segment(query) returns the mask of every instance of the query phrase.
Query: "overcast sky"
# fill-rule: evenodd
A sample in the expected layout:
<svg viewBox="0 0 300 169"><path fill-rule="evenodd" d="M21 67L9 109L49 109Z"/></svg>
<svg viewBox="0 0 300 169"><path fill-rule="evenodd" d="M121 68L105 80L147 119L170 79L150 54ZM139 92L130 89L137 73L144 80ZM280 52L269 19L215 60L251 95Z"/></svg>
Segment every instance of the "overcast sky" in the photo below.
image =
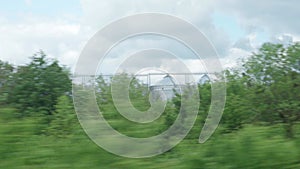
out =
<svg viewBox="0 0 300 169"><path fill-rule="evenodd" d="M300 24L299 20L300 12L299 8L300 1L296 0L265 0L261 1L247 0L223 0L221 1L213 0L135 0L53 0L0 0L0 59L18 65L28 63L28 58L41 49L50 57L58 59L63 64L73 67L84 46L93 35L104 26L122 17L145 12L156 12L170 14L184 19L197 26L199 30L203 32L216 48L225 67L235 65L236 59L246 57L264 42L280 42L287 43L300 40ZM157 42L168 43L168 46L177 45L170 42L164 42L163 39L145 37L134 40L123 45L127 51L136 48L142 49L145 47L157 47ZM112 57L103 69L109 71L110 67L118 65L119 58ZM187 62L193 71L198 71L197 68L193 68L194 61L186 57ZM116 55L124 51L120 48Z"/></svg>

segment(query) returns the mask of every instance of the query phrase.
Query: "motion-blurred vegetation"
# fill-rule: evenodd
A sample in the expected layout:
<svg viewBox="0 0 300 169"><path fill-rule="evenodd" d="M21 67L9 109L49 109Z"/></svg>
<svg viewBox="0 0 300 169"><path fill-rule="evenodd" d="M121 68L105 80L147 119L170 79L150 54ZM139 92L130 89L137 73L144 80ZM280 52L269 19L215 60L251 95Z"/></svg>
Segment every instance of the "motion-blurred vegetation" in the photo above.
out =
<svg viewBox="0 0 300 169"><path fill-rule="evenodd" d="M0 168L8 169L13 168L105 168L118 168L122 169L145 168L199 169L204 168L213 169L220 168L237 169L244 168L249 169L300 168L300 44L296 43L286 46L279 44L265 43L260 50L242 62L241 66L223 71L227 80L227 101L221 122L215 134L205 144L198 144L198 137L210 106L210 96L211 90L210 83L199 84L200 104L199 112L195 125L183 142L170 151L155 157L144 159L131 159L119 157L109 153L95 145L82 130L78 121L72 104L71 81L70 72L56 61L47 59L43 52L39 52L32 57L30 63L24 66L16 66L0 61ZM96 80L96 94L99 107L112 127L127 135L135 137L147 137L155 135L165 130L173 123L177 116L181 102L179 95L167 103L165 111L160 118L149 124L140 124L131 122L122 117L115 108L111 96L110 84L105 81L100 75ZM132 79L129 94L133 106L140 110L146 110L150 107L148 89L137 79ZM129 78L129 75L124 74L119 76L120 84L124 78Z"/></svg>

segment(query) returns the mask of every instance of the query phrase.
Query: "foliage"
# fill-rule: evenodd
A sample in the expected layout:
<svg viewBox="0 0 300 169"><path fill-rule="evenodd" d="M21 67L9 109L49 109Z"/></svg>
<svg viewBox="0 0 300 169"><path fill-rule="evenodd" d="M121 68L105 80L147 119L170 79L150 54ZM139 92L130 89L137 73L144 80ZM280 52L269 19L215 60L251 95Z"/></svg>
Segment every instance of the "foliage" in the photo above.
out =
<svg viewBox="0 0 300 169"><path fill-rule="evenodd" d="M252 105L250 104L248 99L251 94L247 86L247 79L244 78L239 76L238 72L228 70L225 73L227 79L226 88L227 95L226 98L226 105L223 114L221 122L227 132L233 131L242 128L244 124L250 123L254 116Z"/></svg>
<svg viewBox="0 0 300 169"><path fill-rule="evenodd" d="M32 57L30 63L24 66L14 66L0 61L0 155L1 159L0 168L179 168L228 168L232 169L239 168L300 168L300 153L299 149L300 137L299 127L300 115L300 43L286 45L266 43L259 50L244 61L242 67L225 70L227 82L227 100L220 126L211 139L204 144L198 144L199 133L210 108L211 98L211 83L198 84L200 99L200 104L198 116L194 127L184 141L167 153L147 159L129 159L115 156L98 147L89 140L77 121L71 99L71 82L69 73L65 68L59 65L58 61L48 60L43 52L39 52ZM133 106L142 112L148 110L150 106L148 88L137 79L127 74L121 74L112 79L106 79L102 76L97 77L95 88L97 100L101 112L112 127L126 135L139 138L151 137L164 131L170 127L178 117L178 113L183 104L187 105L183 110L182 121L184 123L196 104L195 100L196 94L188 95L188 87L181 95L177 94L173 100L168 101L164 112L161 117L148 124L138 124L128 120L118 113L112 99L111 86L111 80L115 81L120 92L125 89L129 89L129 97ZM16 118L17 113L25 118ZM81 87L75 83L73 87ZM184 102L183 97L188 99Z"/></svg>
<svg viewBox="0 0 300 169"><path fill-rule="evenodd" d="M3 63L0 59L0 105L3 104L7 104L7 100L8 92L10 88L11 78L13 74L14 68L13 66L8 63L4 62Z"/></svg>
<svg viewBox="0 0 300 169"><path fill-rule="evenodd" d="M74 109L73 105L71 102L69 97L67 96L60 96L57 101L57 103L55 106L55 110L53 113L53 118L48 129L49 134L59 137L64 137L70 135L75 127L75 124L77 124L77 120Z"/></svg>
<svg viewBox="0 0 300 169"><path fill-rule="evenodd" d="M260 120L266 121L272 124L280 122L284 123L286 127L286 135L289 137L293 137L293 126L295 122L300 120L300 94L300 43L291 44L287 46L276 44L266 43L260 48L259 52L251 56L245 63L244 67L245 71L245 76L249 79L247 80L253 79L255 82L253 86L250 86L248 90L252 92L250 96L253 107L257 113Z"/></svg>
<svg viewBox="0 0 300 169"><path fill-rule="evenodd" d="M28 65L24 66L19 66L16 73L14 73L12 81L13 82L12 87L8 94L8 101L16 106L20 111L22 116L26 116L31 114L33 112L44 112L49 115L53 112L55 108L54 106L57 100L57 98L71 92L71 81L68 72L63 68L59 65L57 61L53 61L51 62L46 59L46 55L41 51L33 56L31 61Z"/></svg>
<svg viewBox="0 0 300 169"><path fill-rule="evenodd" d="M198 144L196 140L186 139L177 146L171 151L158 156L145 159L135 159L123 158L112 154L99 147L90 140L82 130L80 130L66 138L60 139L43 135L36 135L31 131L36 127L34 122L31 118L13 119L4 123L1 114L0 117L0 137L0 155L1 159L0 168L12 169L19 168L43 168L47 169L60 168L72 168L77 169L86 168L101 168L105 169L110 168L129 168L136 169L143 168L150 169L154 168L179 169L185 168L194 169L199 169L203 168L208 169L223 168L234 169L247 168L245 169L278 168L300 168L300 163L299 138L292 140L287 140L281 136L284 133L278 125L272 127L247 125L242 129L235 133L216 135L204 144ZM145 129L141 132L147 132Z"/></svg>

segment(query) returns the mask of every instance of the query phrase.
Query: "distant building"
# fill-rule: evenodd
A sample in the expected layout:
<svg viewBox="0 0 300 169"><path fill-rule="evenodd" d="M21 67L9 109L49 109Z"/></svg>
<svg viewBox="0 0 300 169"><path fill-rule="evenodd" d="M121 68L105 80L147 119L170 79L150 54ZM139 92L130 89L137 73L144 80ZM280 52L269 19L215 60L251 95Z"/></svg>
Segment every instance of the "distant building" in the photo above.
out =
<svg viewBox="0 0 300 169"><path fill-rule="evenodd" d="M163 79L159 81L155 84L150 86L150 91L152 95L152 98L158 100L156 99L167 100L171 99L175 96L176 92L180 93L180 87L177 83L176 85L174 78L167 74Z"/></svg>
<svg viewBox="0 0 300 169"><path fill-rule="evenodd" d="M208 75L206 74L205 74L200 78L198 83L201 84L209 83L211 81Z"/></svg>

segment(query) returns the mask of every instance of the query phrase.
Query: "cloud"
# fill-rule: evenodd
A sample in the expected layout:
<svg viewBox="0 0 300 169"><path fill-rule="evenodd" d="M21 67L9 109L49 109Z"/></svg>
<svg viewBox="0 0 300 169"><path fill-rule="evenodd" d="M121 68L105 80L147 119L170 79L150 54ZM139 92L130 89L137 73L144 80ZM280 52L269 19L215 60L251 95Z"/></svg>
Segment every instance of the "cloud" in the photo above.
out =
<svg viewBox="0 0 300 169"><path fill-rule="evenodd" d="M1 53L0 60L7 60L17 65L22 64L28 62L28 57L32 55L40 50L44 50L50 57L55 58L62 62L62 64L71 65L73 60L75 60L78 55L81 44L78 37L79 37L80 25L78 24L70 23L62 21L48 20L49 21L42 20L37 21L39 22L26 21L19 23L4 22L0 23L0 47Z"/></svg>
<svg viewBox="0 0 300 169"><path fill-rule="evenodd" d="M281 0L266 0L262 1L244 0L243 1L237 0L224 0L217 3L218 7L217 9L233 16L237 19L241 26L249 32L253 32L258 30L262 30L266 32L270 32L272 34L279 34L288 33L295 34L299 35L300 25L298 18L300 15L299 5L300 7L300 1L296 0L283 1Z"/></svg>
<svg viewBox="0 0 300 169"><path fill-rule="evenodd" d="M33 5L32 4L32 0L24 0L26 5L29 6Z"/></svg>
<svg viewBox="0 0 300 169"><path fill-rule="evenodd" d="M187 1L179 0L167 0L163 1L159 0L148 0L142 1L130 0L126 1L118 0L105 1L89 0L82 0L81 2L84 16L83 17L83 24L90 26L93 31L95 32L104 26L111 22L123 17L139 13L151 13L155 12L168 14L176 16L184 19L195 25L201 32L203 32L216 48L221 55L225 55L230 44L228 34L222 30L216 28L212 21L212 17L214 10L214 2L209 0L201 1L191 0ZM142 23L135 23L138 24L151 24L151 21L145 21ZM186 33L189 34L188 30Z"/></svg>
<svg viewBox="0 0 300 169"><path fill-rule="evenodd" d="M237 48L249 51L253 50L253 47L251 43L249 38L247 37L243 38L242 38L237 41L233 46L235 48Z"/></svg>
<svg viewBox="0 0 300 169"><path fill-rule="evenodd" d="M274 36L270 39L272 39L272 42L276 43L280 43L286 45L290 44L295 41L296 41L297 37L294 38L292 35L288 34L283 34L281 35Z"/></svg>
<svg viewBox="0 0 300 169"><path fill-rule="evenodd" d="M39 16L48 13L41 13L32 11L23 16L18 15L16 18L8 17L9 13L0 14L0 48L1 52L0 59L8 61L17 64L23 64L28 62L28 57L42 48L51 58L56 58L63 64L70 66L74 66L75 62L87 40L91 38L94 34L104 26L120 18L134 14L149 12L156 12L170 14L186 20L195 25L199 30L203 32L212 43L221 57L221 61L225 67L237 65L236 60L248 56L260 46L263 42L268 41L283 43L287 43L300 40L300 22L298 22L299 10L300 1L293 0L287 1L275 0L255 1L223 0L225 1L207 0L202 1L194 0L146 0L142 1L132 0L125 1L121 0L107 0L103 1L93 0L80 0L81 7L77 8L72 5L74 9L82 9L82 12L75 13L67 13L67 15L54 17L44 16ZM110 72L114 66L118 66L123 57L135 51L150 48L160 48L169 51L186 59L188 64L194 71L198 71L198 61L193 60L192 54L184 47L172 42L153 37L149 38L145 37L130 40L126 45L122 45L112 52L105 66L106 72ZM226 21L231 21L234 25L234 29L230 29L233 25L228 24L225 29L216 25L215 12L218 16L227 15L218 19L227 18L222 24L227 24ZM30 0L23 0L28 5L35 8L35 3ZM235 38L229 37L237 31L240 31L239 37ZM151 24L151 21L144 21L136 24ZM49 13L53 13L55 5L52 6ZM59 9L64 11L66 4ZM176 63L170 62L170 65L176 66ZM188 35L189 31L181 30Z"/></svg>

